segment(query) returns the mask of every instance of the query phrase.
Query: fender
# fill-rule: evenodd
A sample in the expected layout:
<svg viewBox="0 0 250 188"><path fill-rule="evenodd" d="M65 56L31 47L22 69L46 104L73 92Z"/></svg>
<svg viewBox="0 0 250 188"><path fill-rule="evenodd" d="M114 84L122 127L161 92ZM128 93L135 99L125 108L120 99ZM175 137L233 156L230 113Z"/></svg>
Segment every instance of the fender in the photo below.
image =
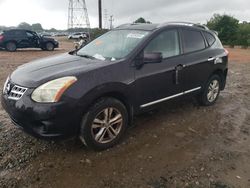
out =
<svg viewBox="0 0 250 188"><path fill-rule="evenodd" d="M133 104L135 104L134 99L135 101L135 96L133 92L132 86L121 83L106 83L108 84L103 84L98 86L94 88L83 96L81 98L79 101L78 105L78 109L83 109L82 113L85 114L94 102L103 97L112 97L117 99L121 101L126 107L128 111L129 117L129 123L130 127L133 124L134 108Z"/></svg>
<svg viewBox="0 0 250 188"><path fill-rule="evenodd" d="M118 99L122 101L126 107L133 108L132 104L134 103L134 99L135 99L132 87L134 86L132 85L127 85L123 83L111 82L113 83L108 83L100 85L94 88L88 92L83 96L80 98L79 103L78 103L80 107L84 109L88 109L94 102L100 98L105 97L113 97Z"/></svg>

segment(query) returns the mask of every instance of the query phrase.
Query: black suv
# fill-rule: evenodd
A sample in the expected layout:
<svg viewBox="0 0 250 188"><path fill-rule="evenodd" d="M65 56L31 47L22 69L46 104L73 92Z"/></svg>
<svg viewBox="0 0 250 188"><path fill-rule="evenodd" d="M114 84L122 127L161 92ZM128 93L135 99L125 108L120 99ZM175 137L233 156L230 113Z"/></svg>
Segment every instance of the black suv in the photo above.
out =
<svg viewBox="0 0 250 188"><path fill-rule="evenodd" d="M40 36L35 32L27 30L15 29L12 30L4 31L1 33L0 34L0 46L8 51L14 52L18 48L40 48L43 50L53 51L54 49L59 47L59 43L55 40L52 38L48 38Z"/></svg>
<svg viewBox="0 0 250 188"><path fill-rule="evenodd" d="M215 103L220 93L225 87L228 68L228 53L223 47L220 41L214 32L197 25L186 23L167 23L162 25L152 24L131 24L123 25L103 35L77 51L35 61L21 66L8 77L4 86L2 98L2 104L15 124L31 134L43 138L47 138L78 135L85 145L97 149L105 149L114 145L118 142L132 121L134 115L151 109L158 104L181 96L190 94L196 96L202 105L211 105Z"/></svg>

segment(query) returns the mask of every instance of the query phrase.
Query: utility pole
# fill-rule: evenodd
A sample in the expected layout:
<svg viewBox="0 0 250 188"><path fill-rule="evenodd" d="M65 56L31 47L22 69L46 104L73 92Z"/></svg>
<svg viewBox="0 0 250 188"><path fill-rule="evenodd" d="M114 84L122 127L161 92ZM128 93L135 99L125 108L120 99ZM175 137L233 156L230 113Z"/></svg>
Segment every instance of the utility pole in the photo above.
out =
<svg viewBox="0 0 250 188"><path fill-rule="evenodd" d="M108 13L107 9L104 9L104 28L107 29L108 29Z"/></svg>
<svg viewBox="0 0 250 188"><path fill-rule="evenodd" d="M102 0L98 0L98 4L99 16L99 29L102 29Z"/></svg>
<svg viewBox="0 0 250 188"><path fill-rule="evenodd" d="M113 28L114 17L113 19L113 17L115 16L111 15L109 20L110 22L110 30L114 29Z"/></svg>

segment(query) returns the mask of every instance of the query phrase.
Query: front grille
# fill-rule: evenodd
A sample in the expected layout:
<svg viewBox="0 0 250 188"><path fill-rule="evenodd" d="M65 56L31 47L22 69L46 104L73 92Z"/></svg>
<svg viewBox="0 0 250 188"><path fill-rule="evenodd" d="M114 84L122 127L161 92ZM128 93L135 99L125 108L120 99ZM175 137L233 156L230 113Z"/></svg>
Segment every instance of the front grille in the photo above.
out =
<svg viewBox="0 0 250 188"><path fill-rule="evenodd" d="M28 89L17 85L14 85L9 93L8 98L8 99L15 100L19 100L24 94L27 90Z"/></svg>

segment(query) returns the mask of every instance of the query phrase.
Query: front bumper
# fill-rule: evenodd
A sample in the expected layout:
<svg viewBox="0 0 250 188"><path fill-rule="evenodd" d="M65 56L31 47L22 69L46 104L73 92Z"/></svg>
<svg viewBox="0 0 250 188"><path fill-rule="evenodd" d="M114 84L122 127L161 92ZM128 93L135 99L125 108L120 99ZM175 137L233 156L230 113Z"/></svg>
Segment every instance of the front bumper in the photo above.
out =
<svg viewBox="0 0 250 188"><path fill-rule="evenodd" d="M81 115L81 110L74 106L74 102L63 102L52 104L41 104L35 102L30 98L32 91L28 90L22 98L16 101L7 98L9 97L5 94L2 94L1 101L3 107L9 115L13 123L26 132L38 138L63 138L73 136L78 134L82 113Z"/></svg>
<svg viewBox="0 0 250 188"><path fill-rule="evenodd" d="M55 42L54 45L55 48L59 48L59 42Z"/></svg>

